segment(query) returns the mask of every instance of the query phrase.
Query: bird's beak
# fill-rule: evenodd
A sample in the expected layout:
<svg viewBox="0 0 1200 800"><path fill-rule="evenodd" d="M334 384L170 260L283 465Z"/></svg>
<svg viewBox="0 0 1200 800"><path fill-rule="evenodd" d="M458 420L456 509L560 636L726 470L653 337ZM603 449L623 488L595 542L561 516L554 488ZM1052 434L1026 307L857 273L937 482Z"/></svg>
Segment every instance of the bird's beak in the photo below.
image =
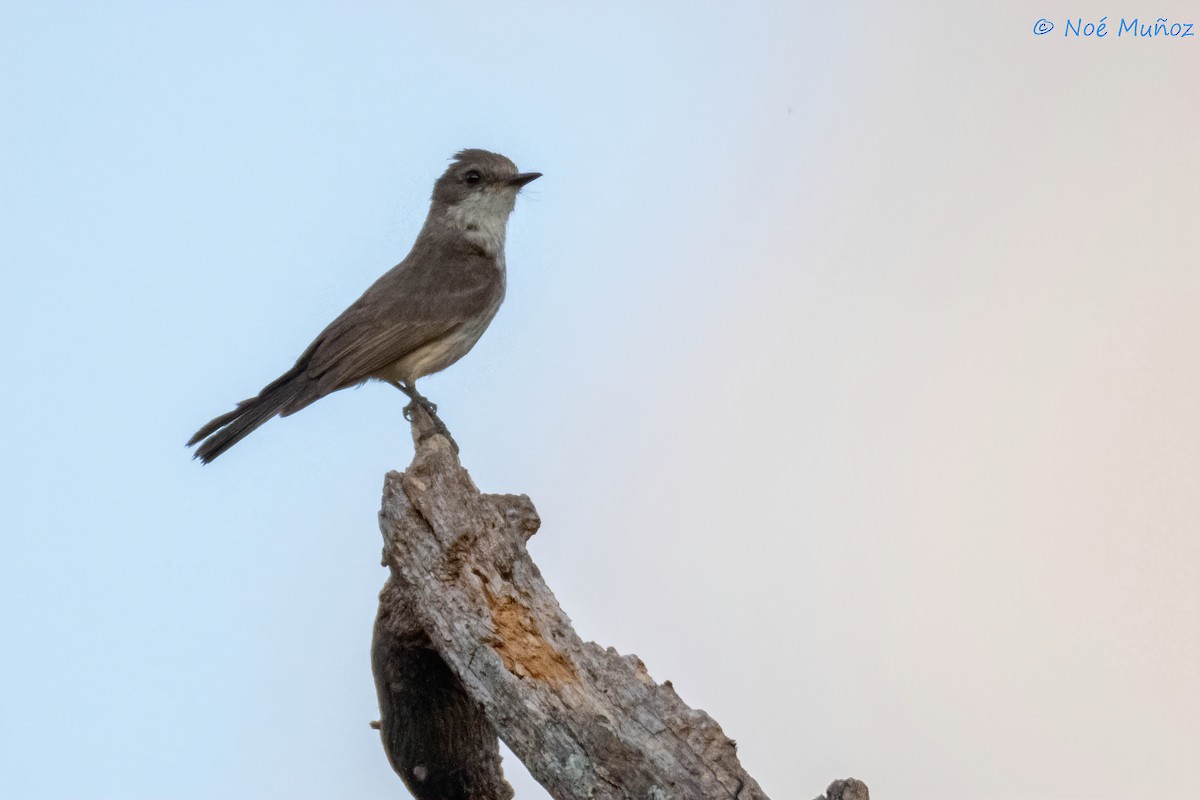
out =
<svg viewBox="0 0 1200 800"><path fill-rule="evenodd" d="M542 173L534 172L530 172L528 173L521 173L514 176L508 180L508 185L520 188L542 176Z"/></svg>

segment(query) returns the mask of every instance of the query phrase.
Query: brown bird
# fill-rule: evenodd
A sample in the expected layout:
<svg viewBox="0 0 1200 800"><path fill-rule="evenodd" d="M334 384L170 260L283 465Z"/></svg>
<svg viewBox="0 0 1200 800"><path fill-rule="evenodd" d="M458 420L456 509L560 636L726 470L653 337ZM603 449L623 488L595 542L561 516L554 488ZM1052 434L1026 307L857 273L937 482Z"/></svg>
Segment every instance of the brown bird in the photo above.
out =
<svg viewBox="0 0 1200 800"><path fill-rule="evenodd" d="M429 214L408 256L376 281L365 293L322 331L288 371L232 411L210 421L189 440L188 447L200 443L193 456L207 464L272 417L290 415L334 391L361 384L372 378L393 384L411 398L404 415L408 417L415 404L429 412L441 432L446 433L433 404L416 391L415 380L448 367L469 352L491 322L504 298L506 284L504 248L507 222L521 188L542 174L534 172L520 173L509 158L483 150L469 149L456 153L448 170L435 182Z"/></svg>

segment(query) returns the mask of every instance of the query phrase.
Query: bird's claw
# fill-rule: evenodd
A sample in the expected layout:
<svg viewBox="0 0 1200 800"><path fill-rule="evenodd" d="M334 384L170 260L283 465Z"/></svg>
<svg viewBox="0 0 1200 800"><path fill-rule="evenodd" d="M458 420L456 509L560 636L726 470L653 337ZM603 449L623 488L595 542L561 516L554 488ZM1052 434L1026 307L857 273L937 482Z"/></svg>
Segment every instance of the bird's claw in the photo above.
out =
<svg viewBox="0 0 1200 800"><path fill-rule="evenodd" d="M402 411L405 420L411 422L413 412L416 407L420 407L424 410L440 424L440 420L437 416L438 406L422 396L418 396L405 406Z"/></svg>
<svg viewBox="0 0 1200 800"><path fill-rule="evenodd" d="M403 408L402 412L405 420L412 423L414 410L419 407L427 413L433 425L433 429L420 436L421 441L434 435L444 436L450 443L455 453L459 452L458 446L444 423L437 414L438 406L416 391L415 386L402 382L391 382L394 386L409 396L410 402Z"/></svg>

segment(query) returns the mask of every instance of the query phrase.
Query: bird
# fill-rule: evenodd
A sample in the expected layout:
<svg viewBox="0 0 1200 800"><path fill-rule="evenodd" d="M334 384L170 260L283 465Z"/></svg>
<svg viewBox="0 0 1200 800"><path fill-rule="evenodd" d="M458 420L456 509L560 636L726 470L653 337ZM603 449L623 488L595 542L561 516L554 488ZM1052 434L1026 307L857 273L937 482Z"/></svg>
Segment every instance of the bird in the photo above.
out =
<svg viewBox="0 0 1200 800"><path fill-rule="evenodd" d="M313 340L290 369L232 410L213 419L197 431L187 443L201 463L209 463L274 416L289 416L328 394L375 379L391 384L410 397L403 414L407 420L416 406L431 415L436 431L450 437L433 404L416 390L416 380L449 367L472 349L496 315L506 293L505 241L507 224L519 191L542 173L520 172L510 158L482 149L464 149L455 154L433 189L429 213L407 257L384 274Z"/></svg>

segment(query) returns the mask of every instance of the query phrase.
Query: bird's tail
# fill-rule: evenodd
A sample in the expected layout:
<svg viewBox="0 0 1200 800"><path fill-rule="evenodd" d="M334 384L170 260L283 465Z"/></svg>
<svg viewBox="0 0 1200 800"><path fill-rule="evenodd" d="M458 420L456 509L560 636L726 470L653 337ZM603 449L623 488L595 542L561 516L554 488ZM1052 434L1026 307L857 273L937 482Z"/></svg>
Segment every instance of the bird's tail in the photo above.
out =
<svg viewBox="0 0 1200 800"><path fill-rule="evenodd" d="M308 379L300 363L294 368L266 387L255 397L240 402L234 410L215 418L196 432L188 442L187 446L199 445L193 456L207 464L220 455L264 423L278 414L289 414L318 399L314 386Z"/></svg>

